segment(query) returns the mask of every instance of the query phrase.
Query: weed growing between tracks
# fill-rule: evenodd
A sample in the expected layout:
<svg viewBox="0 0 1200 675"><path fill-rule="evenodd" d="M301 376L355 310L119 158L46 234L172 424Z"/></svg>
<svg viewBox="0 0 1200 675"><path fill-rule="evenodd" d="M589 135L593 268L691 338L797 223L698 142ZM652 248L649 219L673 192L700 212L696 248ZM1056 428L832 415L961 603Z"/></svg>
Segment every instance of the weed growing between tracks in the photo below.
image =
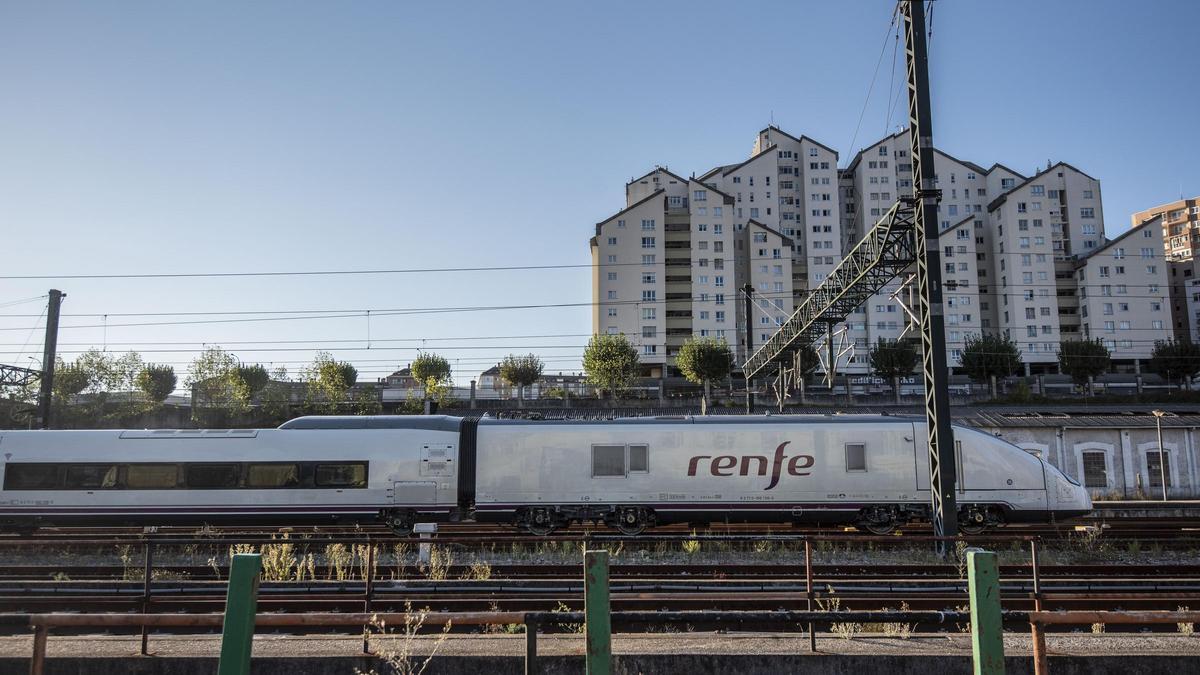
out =
<svg viewBox="0 0 1200 675"><path fill-rule="evenodd" d="M862 624L862 632L867 633L881 633L886 636L906 640L910 638L913 630L914 624L898 622L884 622L880 623L866 623ZM901 602L899 611L904 612L910 609L907 602ZM885 607L883 611L891 611L890 608Z"/></svg>
<svg viewBox="0 0 1200 675"><path fill-rule="evenodd" d="M1184 635L1193 635L1195 626L1194 623L1187 622L1187 623L1181 622L1177 624L1177 632ZM1190 611L1188 606L1178 606L1177 611L1183 612Z"/></svg>
<svg viewBox="0 0 1200 675"><path fill-rule="evenodd" d="M406 619L404 625L395 629L389 629L385 622L373 614L370 625L367 629L368 639L374 639L374 644L378 647L376 654L388 669L386 672L398 675L422 675L448 637L451 627L451 622L447 621L428 654L421 656L415 654L419 634L429 613L428 608L414 612L410 601L405 603ZM376 669L365 671L355 668L356 675L381 675Z"/></svg>
<svg viewBox="0 0 1200 675"><path fill-rule="evenodd" d="M864 624L856 622L836 622L830 624L830 632L847 640L851 639L857 634L864 630ZM842 611L841 603L841 599L837 597L832 586L828 586L827 591L829 595L825 598L818 598L817 603L820 610L830 612ZM845 611L850 611L848 606Z"/></svg>

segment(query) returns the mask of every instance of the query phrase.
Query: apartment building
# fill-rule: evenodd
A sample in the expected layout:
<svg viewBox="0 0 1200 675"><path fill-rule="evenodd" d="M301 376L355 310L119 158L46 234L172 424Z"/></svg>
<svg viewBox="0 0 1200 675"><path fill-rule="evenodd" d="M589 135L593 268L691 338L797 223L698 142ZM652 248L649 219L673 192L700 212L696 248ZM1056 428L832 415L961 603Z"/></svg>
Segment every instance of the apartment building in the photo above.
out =
<svg viewBox="0 0 1200 675"><path fill-rule="evenodd" d="M993 236L995 281L989 296L995 305L996 329L1012 337L1020 346L1027 373L1057 371L1058 346L1063 339L1078 339L1081 325L1078 292L1076 285L1075 260L1092 254L1105 244L1103 217L1098 180L1061 161L1016 184L988 204L988 227Z"/></svg>
<svg viewBox="0 0 1200 675"><path fill-rule="evenodd" d="M1131 218L1133 226L1137 226L1153 218L1158 218L1163 232L1164 245L1163 253L1168 270L1171 311L1172 334L1175 339L1196 341L1200 333L1200 317L1193 306L1200 302L1200 286L1196 282L1200 270L1197 266L1196 250L1200 247L1200 196L1188 199L1182 199L1134 213Z"/></svg>
<svg viewBox="0 0 1200 675"><path fill-rule="evenodd" d="M908 131L892 134L862 149L839 171L837 151L806 136L794 136L772 126L759 131L748 158L686 179L661 166L626 185L626 207L598 224L590 244L595 265L593 331L626 334L640 351L646 376L672 377L671 359L690 335L725 338L740 361L746 357L744 286L753 288L750 343L761 346L897 199L913 194ZM1106 240L1099 180L1062 161L1028 176L995 162L988 168L934 149L934 186L943 192L936 216L942 255L948 364L955 369L968 337L1003 332L1019 343L1027 373L1056 372L1059 342L1093 335L1105 339L1119 364L1146 358L1154 341L1171 335L1169 271L1161 261L1142 262L1142 238L1162 246L1170 228L1149 237L1141 226L1113 241ZM841 372L866 374L871 344L914 334L915 284L906 273L883 289L834 330ZM1123 294L1145 302L1105 301L1104 286ZM1180 219L1179 208L1170 208L1162 217ZM1117 255L1128 256L1129 264L1107 263Z"/></svg>
<svg viewBox="0 0 1200 675"><path fill-rule="evenodd" d="M985 293L991 269L991 235L985 227L985 207L988 203L990 170L934 149L935 187L944 192L937 216L943 255L949 258L943 262L948 294L953 280L956 312L947 311L947 340L948 362L954 368L967 337L991 326L990 308ZM844 247L847 251L878 221L900 197L912 197L913 189L909 134L906 130L884 138L860 151L840 174L841 192L844 203L843 217ZM881 339L894 340L915 330L909 323L909 311L916 311L915 283L910 272L886 286L857 312L849 335L854 348L843 367L849 372L866 372L869 368L869 347ZM1024 178L998 164L994 169L996 186L1002 179L1014 183ZM966 259L963 249L970 249L971 260ZM949 323L952 317L956 322L952 329Z"/></svg>
<svg viewBox="0 0 1200 675"><path fill-rule="evenodd" d="M1127 363L1150 358L1155 341L1166 338L1170 334L1171 309L1169 303L1167 268L1162 257L1163 231L1159 222L1162 216L1156 216L1074 261L1083 339L1102 338L1114 361Z"/></svg>
<svg viewBox="0 0 1200 675"><path fill-rule="evenodd" d="M661 166L626 184L626 207L596 225L590 244L593 262L593 332L626 334L639 349L646 377L674 376L667 366L685 340L692 335L724 338L740 360L747 356L742 286L751 285L755 291L753 343L760 344L794 311L797 302L824 279L841 258L836 151L810 138L793 136L773 126L758 132L747 160L717 167L686 180Z"/></svg>
<svg viewBox="0 0 1200 675"><path fill-rule="evenodd" d="M1188 199L1182 199L1134 213L1131 218L1131 226L1135 227L1152 218L1161 216L1164 240L1164 252L1169 260L1190 260L1194 258L1196 249L1200 247L1200 196Z"/></svg>

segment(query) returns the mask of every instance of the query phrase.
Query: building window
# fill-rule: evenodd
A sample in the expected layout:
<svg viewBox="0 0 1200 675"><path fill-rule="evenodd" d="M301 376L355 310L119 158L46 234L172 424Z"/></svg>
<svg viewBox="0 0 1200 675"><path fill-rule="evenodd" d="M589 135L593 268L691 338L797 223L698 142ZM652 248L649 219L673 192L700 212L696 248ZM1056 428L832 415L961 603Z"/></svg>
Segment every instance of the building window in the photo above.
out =
<svg viewBox="0 0 1200 675"><path fill-rule="evenodd" d="M1162 482L1164 471L1168 488L1172 487L1170 465L1170 457L1169 453L1165 452L1160 453L1158 449L1146 452L1146 460L1148 484L1151 488L1162 488ZM1160 470L1160 458L1163 465Z"/></svg>
<svg viewBox="0 0 1200 675"><path fill-rule="evenodd" d="M1104 488L1108 487L1106 453L1099 451L1088 451L1082 453L1083 475L1083 482L1085 487L1092 488Z"/></svg>
<svg viewBox="0 0 1200 675"><path fill-rule="evenodd" d="M642 248L656 248L656 237L642 237L641 242Z"/></svg>

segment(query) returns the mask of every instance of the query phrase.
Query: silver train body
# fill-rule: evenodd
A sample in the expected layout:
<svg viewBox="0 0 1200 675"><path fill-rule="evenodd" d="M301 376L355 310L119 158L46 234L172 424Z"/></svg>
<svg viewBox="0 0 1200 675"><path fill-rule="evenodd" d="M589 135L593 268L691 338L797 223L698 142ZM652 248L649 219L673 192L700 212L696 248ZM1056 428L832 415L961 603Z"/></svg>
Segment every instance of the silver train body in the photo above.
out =
<svg viewBox="0 0 1200 675"><path fill-rule="evenodd" d="M599 521L633 535L657 524L746 521L851 523L869 532L886 533L908 521L927 519L930 499L925 422L893 416L818 416L643 418L595 422L470 419L440 416L306 417L264 430L0 431L0 526L17 527L129 524L319 524L386 521L399 532L409 532L415 523L460 520L510 523L541 535L578 521ZM1048 522L1086 514L1092 509L1088 492L1051 465L1002 440L968 428L956 427L957 493L963 530L973 532L1010 522Z"/></svg>

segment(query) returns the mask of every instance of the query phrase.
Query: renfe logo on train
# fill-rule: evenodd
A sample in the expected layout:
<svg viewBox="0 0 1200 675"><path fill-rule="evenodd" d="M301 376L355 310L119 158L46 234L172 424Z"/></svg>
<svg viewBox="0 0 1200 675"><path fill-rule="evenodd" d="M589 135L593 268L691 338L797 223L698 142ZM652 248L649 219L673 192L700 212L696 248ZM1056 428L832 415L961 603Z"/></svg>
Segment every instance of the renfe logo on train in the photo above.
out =
<svg viewBox="0 0 1200 675"><path fill-rule="evenodd" d="M689 459L688 477L696 476L701 460L709 460L709 473L713 476L729 477L734 475L733 470L737 467L737 475L744 476L752 475L751 464L756 466L756 475L763 476L767 475L768 457L759 455L744 455L739 458L732 455L723 455L719 456L694 456ZM808 476L811 472L801 470L810 468L815 464L814 456L801 454L789 457L784 454L785 448L791 441L785 441L776 448L771 466L771 479L765 490L773 489L779 482L784 459L788 459L787 471L790 476Z"/></svg>

